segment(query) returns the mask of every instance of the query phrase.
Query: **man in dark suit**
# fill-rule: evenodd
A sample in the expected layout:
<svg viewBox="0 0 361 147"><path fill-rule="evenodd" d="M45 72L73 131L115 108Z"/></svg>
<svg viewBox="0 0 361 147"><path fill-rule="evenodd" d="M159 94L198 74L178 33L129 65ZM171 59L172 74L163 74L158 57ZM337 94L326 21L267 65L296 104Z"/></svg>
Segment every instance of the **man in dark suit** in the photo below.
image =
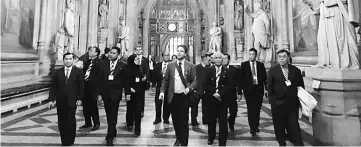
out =
<svg viewBox="0 0 361 147"><path fill-rule="evenodd" d="M232 81L233 82L229 83L228 97L229 103L229 110L230 114L228 118L228 123L230 131L234 132L234 127L236 116L237 116L238 108L237 98L241 96L239 95L237 95L237 88L239 88L238 83L238 76L240 75L237 75L239 70L235 67L231 65L229 65L230 57L230 55L226 54L224 54L223 57L223 66L225 69L228 75L228 77L232 79Z"/></svg>
<svg viewBox="0 0 361 147"><path fill-rule="evenodd" d="M154 68L154 72L152 82L152 86L154 90L155 87L155 93L156 91L155 98L155 103L156 115L155 120L153 123L153 124L157 124L161 122L161 117L162 111L161 113L162 104L163 102L163 122L167 124L169 124L169 116L170 118L169 106L167 102L159 99L159 95L161 90L162 80L164 76L170 59L170 55L169 52L166 51L162 53L163 61L159 63L156 64Z"/></svg>
<svg viewBox="0 0 361 147"><path fill-rule="evenodd" d="M195 65L190 62L185 60L187 54L188 48L184 45L179 45L177 48L177 61L169 63L167 67L165 75L162 82L161 92L159 98L163 100L164 98L164 93L167 93L167 101L170 105L170 111L172 115L172 120L174 127L176 135L176 141L174 145L177 146L179 145L186 146L188 145L189 130L188 126L189 114L189 94L193 91L197 84L196 75L196 70Z"/></svg>
<svg viewBox="0 0 361 147"><path fill-rule="evenodd" d="M268 88L269 100L271 105L271 109L276 139L281 147L286 145L285 138L286 137L285 130L286 128L287 133L290 137L291 141L297 146L302 146L303 144L301 137L300 131L300 127L298 121L299 109L300 103L297 94L298 92L297 87L299 86L304 88L303 78L299 69L293 65L289 64L290 55L289 51L285 50L281 50L277 52L277 58L278 64L270 68L268 72Z"/></svg>
<svg viewBox="0 0 361 147"><path fill-rule="evenodd" d="M62 145L73 145L75 140L76 132L76 118L75 120L76 105L81 106L81 100L83 96L84 92L84 75L81 69L77 68L78 67L73 66L74 58L75 60L75 55L71 53L64 53L63 58L65 67L61 68L55 72L55 74L53 77L51 87L49 94L49 109L53 108L56 102L58 118L58 126L61 138Z"/></svg>
<svg viewBox="0 0 361 147"><path fill-rule="evenodd" d="M140 92L142 96L141 95L142 99L141 109L142 111L141 115L143 118L144 114L144 108L145 96L145 92L147 89L147 83L148 85L150 81L151 83L150 75L149 60L143 56L143 52L142 48L138 47L135 49L135 53L140 60L141 58L140 63L141 71L143 75L142 79L141 80L142 85L143 85Z"/></svg>
<svg viewBox="0 0 361 147"><path fill-rule="evenodd" d="M207 103L209 110L208 135L208 145L212 145L214 140L216 136L216 131L217 117L219 124L219 146L226 146L227 139L228 135L227 119L227 115L229 103L229 99L228 97L231 80L228 75L225 67L222 67L222 62L223 54L219 52L215 52L213 55L214 63L215 61L215 66L208 70L206 74L206 81L204 87L205 95L205 99L207 99Z"/></svg>
<svg viewBox="0 0 361 147"><path fill-rule="evenodd" d="M195 126L199 125L196 118L197 118L198 114L198 104L200 99L202 99L202 123L204 124L208 124L208 110L206 106L207 106L205 102L206 101L204 98L204 89L203 85L204 85L206 79L204 75L206 74L208 69L209 69L210 65L211 56L214 54L210 52L203 52L201 56L202 60L201 63L196 66L197 84L196 91L199 97L199 99L191 108L191 121L193 126Z"/></svg>
<svg viewBox="0 0 361 147"><path fill-rule="evenodd" d="M101 81L101 85L100 92L101 96L98 96L98 101L103 100L106 114L107 118L108 128L106 137L107 145L113 145L113 140L117 133L116 127L118 114L119 104L122 98L122 93L124 88L126 97L130 99L130 89L126 79L127 76L126 69L127 64L119 60L118 57L120 53L120 47L113 47L109 53L109 62L103 62L100 74Z"/></svg>
<svg viewBox="0 0 361 147"><path fill-rule="evenodd" d="M248 120L250 128L250 132L252 136L256 136L256 132L259 132L259 128L260 112L262 106L264 91L267 85L267 77L265 67L263 63L258 61L256 61L257 54L257 50L253 48L252 47L249 51L249 61L243 62L241 65L240 76L239 74L240 79L239 82L242 88L245 98L247 105L247 110Z"/></svg>
<svg viewBox="0 0 361 147"><path fill-rule="evenodd" d="M92 123L91 120L93 120L94 125L92 129L93 131L99 129L100 124L99 119L99 115L97 103L97 96L99 95L100 81L99 75L100 73L100 65L102 62L98 57L100 53L100 49L98 47L94 46L88 48L88 52L87 53L89 58L85 59L81 57L82 61L84 65L83 69L85 82L84 83L84 97L82 102L83 104L83 113L85 120L85 124L79 128L82 129L92 127Z"/></svg>

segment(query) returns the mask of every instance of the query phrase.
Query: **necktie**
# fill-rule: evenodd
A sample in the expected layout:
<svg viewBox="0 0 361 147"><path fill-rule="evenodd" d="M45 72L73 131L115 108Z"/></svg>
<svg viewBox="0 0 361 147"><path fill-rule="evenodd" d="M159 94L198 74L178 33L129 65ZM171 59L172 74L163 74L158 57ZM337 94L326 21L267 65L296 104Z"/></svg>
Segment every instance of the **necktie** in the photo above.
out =
<svg viewBox="0 0 361 147"><path fill-rule="evenodd" d="M180 71L179 71L184 77L183 73L181 64L182 66L182 63L180 62L178 64Z"/></svg>
<svg viewBox="0 0 361 147"><path fill-rule="evenodd" d="M91 59L90 64L85 74L85 81L88 81L89 80L90 72L92 68L93 64Z"/></svg>
<svg viewBox="0 0 361 147"><path fill-rule="evenodd" d="M114 75L113 74L115 67L114 61L111 61L110 74L110 75Z"/></svg>
<svg viewBox="0 0 361 147"><path fill-rule="evenodd" d="M221 68L220 67L216 67L216 88L218 88L218 84L220 77L221 72Z"/></svg>
<svg viewBox="0 0 361 147"><path fill-rule="evenodd" d="M163 77L164 77L166 68L167 68L167 63L164 63L162 70Z"/></svg>
<svg viewBox="0 0 361 147"><path fill-rule="evenodd" d="M286 80L289 80L288 77L289 79L288 74L289 72L287 67L285 66L286 67L282 67L282 71L284 76Z"/></svg>
<svg viewBox="0 0 361 147"><path fill-rule="evenodd" d="M69 76L69 72L70 68L67 68L66 71L66 76L65 74L66 78L66 84L68 82Z"/></svg>
<svg viewBox="0 0 361 147"><path fill-rule="evenodd" d="M256 75L255 70L254 64L256 63L252 62L252 68L251 66L252 70L251 68L252 71L252 75Z"/></svg>

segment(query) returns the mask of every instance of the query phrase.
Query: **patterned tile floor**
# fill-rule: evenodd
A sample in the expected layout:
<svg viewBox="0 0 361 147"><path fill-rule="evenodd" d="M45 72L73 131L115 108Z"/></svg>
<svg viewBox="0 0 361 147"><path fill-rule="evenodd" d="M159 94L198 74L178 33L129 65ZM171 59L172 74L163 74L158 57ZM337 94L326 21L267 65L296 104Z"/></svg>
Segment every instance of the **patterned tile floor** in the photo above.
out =
<svg viewBox="0 0 361 147"><path fill-rule="evenodd" d="M1 146L60 146L61 144L57 126L57 118L55 109L49 110L46 108L47 104L36 107L1 118ZM117 128L118 132L117 137L114 141L114 145L119 146L172 146L175 140L174 126L161 123L153 125L155 115L154 92L146 92L145 115L142 119L142 131L140 136L135 136L133 132L127 131L125 121L126 104L122 101L120 105ZM244 99L237 103L239 108L235 128L235 132L230 132L227 145L232 146L277 146L272 123L270 107L269 103L264 103L262 108L260 124L260 132L257 137L251 137L248 126L246 105ZM77 130L77 135L74 146L101 146L105 144L106 127L107 129L105 112L103 106L99 109L101 125L100 129L96 131L84 130ZM189 142L189 146L207 146L207 126L202 124L196 127L189 126L190 131ZM311 123L304 118L299 121L302 129L302 135L305 145L313 145L312 128ZM77 122L78 127L84 124L84 120L82 114L82 107L78 107L76 114ZM201 105L199 108L198 122L201 123ZM214 145L219 145L216 139ZM288 146L293 144L287 141Z"/></svg>

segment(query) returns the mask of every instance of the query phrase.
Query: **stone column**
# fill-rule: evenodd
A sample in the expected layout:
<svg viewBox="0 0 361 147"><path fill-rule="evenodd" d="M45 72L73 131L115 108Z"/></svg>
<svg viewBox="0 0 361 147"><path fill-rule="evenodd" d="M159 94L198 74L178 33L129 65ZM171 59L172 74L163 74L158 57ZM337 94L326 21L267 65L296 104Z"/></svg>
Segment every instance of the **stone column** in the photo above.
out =
<svg viewBox="0 0 361 147"><path fill-rule="evenodd" d="M137 8L137 6L138 2L135 0L128 0L130 1L126 1L126 8L125 6L126 12L125 19L126 24L129 28L130 31L129 36L130 36L129 41L128 55L132 54L135 48L136 41L138 40L138 26L139 26L137 21L138 17L137 17L139 13L141 8ZM143 48L143 55L147 55L149 51ZM135 9L136 8L138 9Z"/></svg>
<svg viewBox="0 0 361 147"><path fill-rule="evenodd" d="M318 103L312 114L313 137L315 138L317 144L324 145L349 146L347 145L357 146L361 146L361 106L361 70L345 70L331 69L311 68L305 69L306 77L322 82L321 83L318 89L311 89L310 93L314 96Z"/></svg>
<svg viewBox="0 0 361 147"><path fill-rule="evenodd" d="M253 18L247 15L247 14L244 10L244 26L245 44L245 48L243 61L249 60L248 59L248 51L249 49L254 47L253 41L254 43L254 41L251 28L252 28L252 26ZM245 11L247 4L252 11L253 8L253 0L245 0L244 3L244 9Z"/></svg>
<svg viewBox="0 0 361 147"><path fill-rule="evenodd" d="M88 15L88 24L87 47L92 46L97 46L97 31L98 31L97 27L98 9L98 4L99 0L89 0Z"/></svg>
<svg viewBox="0 0 361 147"><path fill-rule="evenodd" d="M282 11L281 15L282 35L282 49L290 50L290 44L288 36L289 29L287 23L288 25L287 18L287 1L289 0L281 0L281 13Z"/></svg>
<svg viewBox="0 0 361 147"><path fill-rule="evenodd" d="M227 55L228 53L231 57L231 61L229 62L235 62L236 58L235 42L234 37L234 21L235 23L234 16L234 4L233 0L228 0L223 2L226 4L224 4L226 9L225 10L225 20L227 40L226 44L227 48Z"/></svg>
<svg viewBox="0 0 361 147"><path fill-rule="evenodd" d="M39 58L39 62L41 65L44 61L45 53L45 43L46 27L47 7L48 0L42 0L41 3L41 8L40 15L41 13L40 26L40 30L39 34L38 47Z"/></svg>

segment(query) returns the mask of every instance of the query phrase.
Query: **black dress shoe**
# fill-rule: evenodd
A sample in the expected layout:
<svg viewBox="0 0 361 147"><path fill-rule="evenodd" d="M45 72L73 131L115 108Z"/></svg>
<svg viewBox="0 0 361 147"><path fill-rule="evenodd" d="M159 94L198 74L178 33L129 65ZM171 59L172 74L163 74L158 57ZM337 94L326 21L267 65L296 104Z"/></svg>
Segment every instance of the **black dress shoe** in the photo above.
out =
<svg viewBox="0 0 361 147"><path fill-rule="evenodd" d="M92 127L92 125L88 125L86 124L80 127L79 128L79 129L83 129Z"/></svg>
<svg viewBox="0 0 361 147"><path fill-rule="evenodd" d="M113 146L114 144L113 143L113 139L107 139L106 141L106 145L109 146Z"/></svg>
<svg viewBox="0 0 361 147"><path fill-rule="evenodd" d="M256 136L256 132L253 130L250 132L253 138L254 137Z"/></svg>
<svg viewBox="0 0 361 147"><path fill-rule="evenodd" d="M100 124L97 124L93 126L92 131L98 130L100 126Z"/></svg>
<svg viewBox="0 0 361 147"><path fill-rule="evenodd" d="M166 120L164 121L163 122L163 123L168 124L169 124L171 123L167 120Z"/></svg>
<svg viewBox="0 0 361 147"><path fill-rule="evenodd" d="M232 125L230 125L229 128L231 132L234 132L234 126Z"/></svg>
<svg viewBox="0 0 361 147"><path fill-rule="evenodd" d="M136 130L135 135L140 136L140 130L139 132L137 131Z"/></svg>
<svg viewBox="0 0 361 147"><path fill-rule="evenodd" d="M133 129L133 126L127 126L127 130L130 131L134 130Z"/></svg>
<svg viewBox="0 0 361 147"><path fill-rule="evenodd" d="M180 146L180 144L179 140L176 140L173 146Z"/></svg>
<svg viewBox="0 0 361 147"><path fill-rule="evenodd" d="M261 131L257 128L256 130L255 128L255 132L259 132Z"/></svg>
<svg viewBox="0 0 361 147"><path fill-rule="evenodd" d="M208 140L207 144L208 142L208 145L212 145L213 144L213 140Z"/></svg>
<svg viewBox="0 0 361 147"><path fill-rule="evenodd" d="M198 126L200 124L196 121L194 122L192 122L192 126Z"/></svg>
<svg viewBox="0 0 361 147"><path fill-rule="evenodd" d="M160 120L155 120L153 123L154 125L160 123L162 121Z"/></svg>

